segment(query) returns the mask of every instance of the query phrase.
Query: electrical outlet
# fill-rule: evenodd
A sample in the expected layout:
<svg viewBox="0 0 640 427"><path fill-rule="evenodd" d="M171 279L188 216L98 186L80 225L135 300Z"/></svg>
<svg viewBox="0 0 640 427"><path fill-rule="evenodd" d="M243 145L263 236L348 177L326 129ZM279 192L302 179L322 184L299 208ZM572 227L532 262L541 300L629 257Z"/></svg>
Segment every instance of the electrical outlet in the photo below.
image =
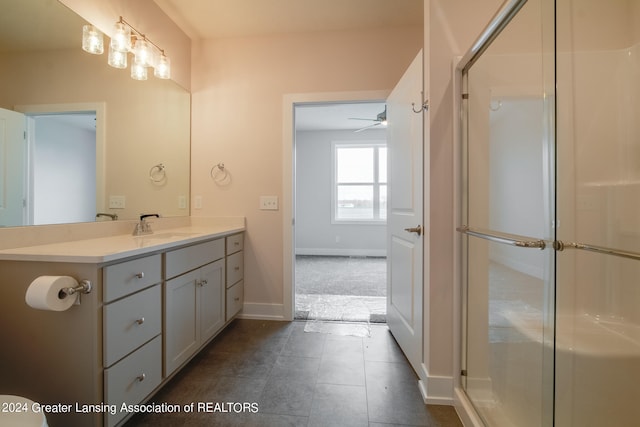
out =
<svg viewBox="0 0 640 427"><path fill-rule="evenodd" d="M187 206L186 197L187 196L181 195L178 198L178 208L181 209L186 209Z"/></svg>
<svg viewBox="0 0 640 427"><path fill-rule="evenodd" d="M276 196L261 196L260 199L260 210L278 210L278 197Z"/></svg>
<svg viewBox="0 0 640 427"><path fill-rule="evenodd" d="M109 208L112 209L124 209L126 204L125 202L126 200L125 196L110 196L109 199Z"/></svg>
<svg viewBox="0 0 640 427"><path fill-rule="evenodd" d="M198 195L194 197L194 208L197 209L202 209L202 196Z"/></svg>

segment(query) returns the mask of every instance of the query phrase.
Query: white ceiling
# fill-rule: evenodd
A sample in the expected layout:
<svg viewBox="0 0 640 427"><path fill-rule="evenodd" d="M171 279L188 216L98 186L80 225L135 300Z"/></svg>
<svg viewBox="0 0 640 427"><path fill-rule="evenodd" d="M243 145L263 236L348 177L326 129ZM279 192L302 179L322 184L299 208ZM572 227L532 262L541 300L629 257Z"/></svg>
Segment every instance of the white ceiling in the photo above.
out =
<svg viewBox="0 0 640 427"><path fill-rule="evenodd" d="M422 26L423 18L423 0L154 0L158 6L180 26L185 33L195 40L228 37L238 37L306 32L373 29L383 27Z"/></svg>
<svg viewBox="0 0 640 427"><path fill-rule="evenodd" d="M361 102L357 103L341 103L309 104L297 105L295 109L295 122L296 130L313 130L356 130L376 124L377 115L385 110L385 104L378 102ZM377 125L373 129L379 129L384 127ZM353 120L355 119L370 119L368 120Z"/></svg>

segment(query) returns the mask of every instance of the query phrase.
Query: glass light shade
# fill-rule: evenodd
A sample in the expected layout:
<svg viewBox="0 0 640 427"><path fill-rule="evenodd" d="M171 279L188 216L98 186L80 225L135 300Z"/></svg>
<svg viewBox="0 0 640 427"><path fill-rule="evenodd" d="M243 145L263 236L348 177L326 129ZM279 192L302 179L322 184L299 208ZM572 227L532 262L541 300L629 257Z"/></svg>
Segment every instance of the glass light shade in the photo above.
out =
<svg viewBox="0 0 640 427"><path fill-rule="evenodd" d="M142 39L138 39L135 43L133 51L134 53L134 62L142 65L145 67L152 66L153 54L149 45L146 40Z"/></svg>
<svg viewBox="0 0 640 427"><path fill-rule="evenodd" d="M166 56L163 53L158 59L154 69L154 76L161 79L170 79L170 59Z"/></svg>
<svg viewBox="0 0 640 427"><path fill-rule="evenodd" d="M110 46L108 56L108 64L115 68L122 69L127 67L127 52L118 51L113 48L113 46Z"/></svg>
<svg viewBox="0 0 640 427"><path fill-rule="evenodd" d="M83 31L82 46L83 50L92 54L102 54L104 50L103 34L96 28L92 25L88 24L83 26Z"/></svg>
<svg viewBox="0 0 640 427"><path fill-rule="evenodd" d="M121 22L119 22L114 25L112 39L111 37L110 48L111 48L119 52L128 52L131 48L131 30L128 26Z"/></svg>
<svg viewBox="0 0 640 427"><path fill-rule="evenodd" d="M134 61L131 66L131 78L135 80L147 80L147 68L142 64L138 63Z"/></svg>

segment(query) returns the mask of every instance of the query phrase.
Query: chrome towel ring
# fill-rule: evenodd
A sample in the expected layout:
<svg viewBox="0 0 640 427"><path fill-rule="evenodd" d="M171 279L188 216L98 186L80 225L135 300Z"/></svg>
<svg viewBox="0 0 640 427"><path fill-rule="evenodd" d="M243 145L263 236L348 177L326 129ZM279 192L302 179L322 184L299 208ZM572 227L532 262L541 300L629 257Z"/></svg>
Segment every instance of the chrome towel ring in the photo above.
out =
<svg viewBox="0 0 640 427"><path fill-rule="evenodd" d="M221 186L229 184L231 180L231 176L229 172L225 167L224 163L220 162L212 167L210 171L211 178L217 185Z"/></svg>
<svg viewBox="0 0 640 427"><path fill-rule="evenodd" d="M149 176L150 180L154 183L159 184L163 183L166 179L166 173L165 166L161 163L158 164L153 166L152 166L150 170L149 171Z"/></svg>

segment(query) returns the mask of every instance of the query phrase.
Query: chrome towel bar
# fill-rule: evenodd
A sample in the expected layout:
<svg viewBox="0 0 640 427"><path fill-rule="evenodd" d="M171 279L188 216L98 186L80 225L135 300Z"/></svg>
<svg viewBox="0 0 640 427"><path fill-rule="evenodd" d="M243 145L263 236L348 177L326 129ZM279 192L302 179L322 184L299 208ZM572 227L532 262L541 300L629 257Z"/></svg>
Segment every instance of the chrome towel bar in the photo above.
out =
<svg viewBox="0 0 640 427"><path fill-rule="evenodd" d="M498 243L527 248L535 248L544 249L549 245L558 252L564 251L566 249L574 249L615 256L636 260L640 260L640 253L631 251L610 248L594 245L572 242L536 240L521 236L510 234L471 228L465 225L455 228L458 232Z"/></svg>
<svg viewBox="0 0 640 427"><path fill-rule="evenodd" d="M533 240L526 237L510 234L477 229L472 229L465 225L462 226L455 229L464 234L470 235L494 242L504 244L526 248L537 248L542 250L546 248L547 244L544 240Z"/></svg>

